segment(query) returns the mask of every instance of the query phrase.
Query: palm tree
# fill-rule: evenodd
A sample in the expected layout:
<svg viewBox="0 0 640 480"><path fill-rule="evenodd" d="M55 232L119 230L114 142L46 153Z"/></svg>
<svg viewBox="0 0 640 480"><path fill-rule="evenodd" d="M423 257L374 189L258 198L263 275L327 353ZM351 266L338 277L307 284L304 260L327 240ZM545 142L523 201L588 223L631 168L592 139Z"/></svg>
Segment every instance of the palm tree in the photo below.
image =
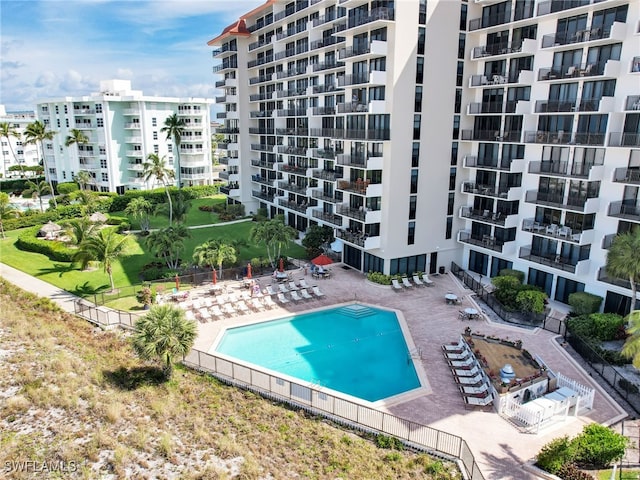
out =
<svg viewBox="0 0 640 480"><path fill-rule="evenodd" d="M76 245L79 245L85 240L94 234L96 227L94 223L90 221L88 217L83 217L78 219L73 219L68 222L68 225L66 230L70 237L72 237Z"/></svg>
<svg viewBox="0 0 640 480"><path fill-rule="evenodd" d="M253 227L250 233L249 240L257 244L264 243L266 247L268 257L272 267L275 267L275 260L280 257L282 248L288 247L288 244L296 238L297 233L292 227L284 224L284 219L283 215L276 215L273 219L264 221L259 223Z"/></svg>
<svg viewBox="0 0 640 480"><path fill-rule="evenodd" d="M621 351L622 355L627 358L631 358L633 364L636 368L640 368L640 310L634 310L625 318L627 326L626 332L630 335L627 338Z"/></svg>
<svg viewBox="0 0 640 480"><path fill-rule="evenodd" d="M95 192L87 190L79 190L72 193L73 197L81 204L82 208L83 215L89 215L94 212L97 200L97 195Z"/></svg>
<svg viewBox="0 0 640 480"><path fill-rule="evenodd" d="M179 192L173 200L172 209L171 213L175 222L182 223L186 222L187 215L191 207L191 201L186 199L182 192ZM169 208L167 204L157 204L154 214L159 214L168 215Z"/></svg>
<svg viewBox="0 0 640 480"><path fill-rule="evenodd" d="M148 161L143 163L143 174L145 182L151 180L149 179L154 178L164 186L168 201L169 207L169 225L172 226L173 213L173 209L171 196L169 192L168 185L169 181L173 179L175 174L173 170L167 168L166 163L166 156L161 157L157 154L154 153L147 156Z"/></svg>
<svg viewBox="0 0 640 480"><path fill-rule="evenodd" d="M39 120L37 120L27 126L25 130L25 135L26 143L36 145L36 149L40 148L39 152L37 152L43 156L40 157L44 168L45 175L48 180L54 203L54 208L57 208L57 203L55 198L53 185L50 172L48 170L46 159L44 153L44 149L43 142L46 140L52 140L56 132L48 130L46 125Z"/></svg>
<svg viewBox="0 0 640 480"><path fill-rule="evenodd" d="M186 319L184 310L169 304L153 306L146 315L135 322L132 343L135 353L144 360L157 359L163 363L165 378L170 379L172 375L175 358L180 356L184 357L192 348L197 334L197 326L195 322Z"/></svg>
<svg viewBox="0 0 640 480"><path fill-rule="evenodd" d="M82 130L78 129L70 129L70 135L67 136L65 140L65 147L69 147L75 143L78 148L78 152L79 154L80 145L85 145L90 141L86 134Z"/></svg>
<svg viewBox="0 0 640 480"><path fill-rule="evenodd" d="M131 216L139 221L141 230L144 232L148 232L150 227L150 221L149 216L152 210L152 204L143 197L134 197L129 203L125 209L125 213Z"/></svg>
<svg viewBox="0 0 640 480"><path fill-rule="evenodd" d="M0 235L5 239L5 234L3 225L3 221L8 219L18 217L21 212L10 203L10 198L8 194L4 192L0 192Z"/></svg>
<svg viewBox="0 0 640 480"><path fill-rule="evenodd" d="M31 181L26 181L25 184L27 188L26 192L22 192L24 197L30 196L35 199L36 198L38 199L40 204L41 212L44 212L42 197L43 196L51 193L51 186L47 182L43 180L38 183Z"/></svg>
<svg viewBox="0 0 640 480"><path fill-rule="evenodd" d="M164 127L160 130L167 133L166 139L174 138L173 139L175 147L176 161L176 170L177 174L178 188L181 189L182 187L181 174L180 153L181 137L186 127L184 119L179 118L177 114L175 113L165 120Z"/></svg>
<svg viewBox="0 0 640 480"><path fill-rule="evenodd" d="M21 134L8 122L2 122L0 125L0 139L5 137L9 146L13 157L16 162L19 166L23 176L24 174L24 167L16 156L12 146L10 137L21 138ZM7 177L6 176L6 172L4 169L4 149L3 151L3 176Z"/></svg>
<svg viewBox="0 0 640 480"><path fill-rule="evenodd" d="M607 254L606 265L606 272L613 277L628 279L631 287L631 310L637 310L637 283L640 279L640 228L634 228L633 231L620 234L615 237Z"/></svg>
<svg viewBox="0 0 640 480"><path fill-rule="evenodd" d="M193 259L198 266L206 266L212 268L218 265L220 279L222 279L222 266L225 261L235 262L237 258L235 249L229 244L218 240L210 240L198 246L194 250Z"/></svg>
<svg viewBox="0 0 640 480"><path fill-rule="evenodd" d="M81 190L85 190L87 186L92 183L94 179L92 175L89 171L85 170L81 170L76 173L74 178Z"/></svg>
<svg viewBox="0 0 640 480"><path fill-rule="evenodd" d="M190 236L188 229L182 224L179 224L152 232L146 239L146 244L150 250L155 252L156 255L162 257L166 263L169 269L175 269L179 268L180 262L180 253L184 247L184 240Z"/></svg>
<svg viewBox="0 0 640 480"><path fill-rule="evenodd" d="M111 291L115 290L112 271L114 261L118 260L126 251L128 240L128 236L123 236L118 234L112 229L102 229L96 235L87 237L79 246L79 250L74 257L74 261L80 261L83 270L90 261L97 261L102 264L105 272L109 275Z"/></svg>

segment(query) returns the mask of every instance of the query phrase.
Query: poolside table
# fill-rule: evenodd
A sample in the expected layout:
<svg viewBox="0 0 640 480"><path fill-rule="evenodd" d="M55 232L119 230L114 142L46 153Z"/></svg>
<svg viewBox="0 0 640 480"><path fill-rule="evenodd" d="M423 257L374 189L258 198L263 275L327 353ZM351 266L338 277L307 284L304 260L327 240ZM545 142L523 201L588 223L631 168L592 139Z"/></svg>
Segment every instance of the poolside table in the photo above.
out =
<svg viewBox="0 0 640 480"><path fill-rule="evenodd" d="M457 295L456 295L452 293L447 293L445 296L446 303L449 304L454 304L456 303L458 299Z"/></svg>
<svg viewBox="0 0 640 480"><path fill-rule="evenodd" d="M469 319L474 319L478 316L478 312L476 309L472 308L465 308L464 312L466 313Z"/></svg>

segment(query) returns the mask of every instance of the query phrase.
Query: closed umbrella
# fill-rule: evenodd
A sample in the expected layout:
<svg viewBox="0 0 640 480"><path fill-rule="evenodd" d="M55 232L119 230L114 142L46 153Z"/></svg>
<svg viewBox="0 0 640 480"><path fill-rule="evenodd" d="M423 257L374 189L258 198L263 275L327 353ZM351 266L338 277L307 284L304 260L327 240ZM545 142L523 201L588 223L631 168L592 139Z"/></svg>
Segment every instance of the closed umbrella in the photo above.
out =
<svg viewBox="0 0 640 480"><path fill-rule="evenodd" d="M329 257L323 254L321 254L313 259L312 262L314 265L321 266L332 264L333 262Z"/></svg>
<svg viewBox="0 0 640 480"><path fill-rule="evenodd" d="M212 268L212 283L215 285L217 282L217 272L215 268Z"/></svg>
<svg viewBox="0 0 640 480"><path fill-rule="evenodd" d="M252 277L252 267L250 263L248 263L247 266L247 272L246 277L249 279L253 278Z"/></svg>
<svg viewBox="0 0 640 480"><path fill-rule="evenodd" d="M175 285L176 290L179 290L180 286L180 280L177 274L175 276Z"/></svg>
<svg viewBox="0 0 640 480"><path fill-rule="evenodd" d="M284 272L284 263L283 258L280 258L279 263L279 270L280 272Z"/></svg>

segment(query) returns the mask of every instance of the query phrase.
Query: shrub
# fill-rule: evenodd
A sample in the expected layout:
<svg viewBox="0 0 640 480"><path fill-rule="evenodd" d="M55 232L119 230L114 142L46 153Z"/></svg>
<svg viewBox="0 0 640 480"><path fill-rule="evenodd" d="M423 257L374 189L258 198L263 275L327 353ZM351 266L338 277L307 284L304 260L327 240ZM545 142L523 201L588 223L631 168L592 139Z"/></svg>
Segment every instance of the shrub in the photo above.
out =
<svg viewBox="0 0 640 480"><path fill-rule="evenodd" d="M499 271L499 275L500 277L504 276L508 276L513 277L518 279L521 285L524 281L525 277L525 273L521 271L512 269L503 269Z"/></svg>
<svg viewBox="0 0 640 480"><path fill-rule="evenodd" d="M563 466L572 462L575 455L575 449L568 436L564 436L555 439L543 446L539 453L538 453L536 465L547 472L554 474L558 473Z"/></svg>
<svg viewBox="0 0 640 480"><path fill-rule="evenodd" d="M80 190L79 189L78 185L74 182L65 182L63 183L59 183L56 188L59 194L62 195L67 195L78 190Z"/></svg>
<svg viewBox="0 0 640 480"><path fill-rule="evenodd" d="M397 438L380 434L376 436L376 445L380 448L384 448L398 450L404 450L404 444Z"/></svg>
<svg viewBox="0 0 640 480"><path fill-rule="evenodd" d="M557 475L563 480L593 480L592 476L582 471L574 464L566 464L561 467L557 473Z"/></svg>
<svg viewBox="0 0 640 480"><path fill-rule="evenodd" d="M598 339L602 341L607 341L616 339L620 328L624 323L623 317L612 313L594 313L589 315L590 321L593 322L593 335Z"/></svg>
<svg viewBox="0 0 640 480"><path fill-rule="evenodd" d="M637 386L625 378L621 378L618 382L618 385L624 390L629 393L634 394L638 394L640 391Z"/></svg>
<svg viewBox="0 0 640 480"><path fill-rule="evenodd" d="M136 293L136 298L138 302L146 306L148 306L152 304L153 298L153 293L151 288L149 287L143 287L142 289L137 292Z"/></svg>
<svg viewBox="0 0 640 480"><path fill-rule="evenodd" d="M570 333L583 338L583 339L592 338L593 336L593 322L590 321L590 315L582 315L575 317L571 317L567 319L567 328Z"/></svg>
<svg viewBox="0 0 640 480"><path fill-rule="evenodd" d="M603 300L602 297L586 292L574 292L568 296L568 302L571 307L573 312L578 315L590 314L598 311Z"/></svg>
<svg viewBox="0 0 640 480"><path fill-rule="evenodd" d="M391 285L391 277L380 272L377 272L369 271L367 275L367 279L372 282L377 283L383 285Z"/></svg>
<svg viewBox="0 0 640 480"><path fill-rule="evenodd" d="M544 313L545 301L547 297L544 292L533 290L521 290L516 297L516 302L520 310L524 312L539 313Z"/></svg>
<svg viewBox="0 0 640 480"><path fill-rule="evenodd" d="M62 242L53 240L43 240L35 237L42 226L37 226L28 229L21 233L16 241L16 247L22 250L43 254L56 261L71 262L76 251L68 248Z"/></svg>
<svg viewBox="0 0 640 480"><path fill-rule="evenodd" d="M628 443L628 439L622 435L615 432L610 428L594 423L585 426L581 434L572 441L575 448L575 463L582 468L597 468L602 469L606 468L613 462L621 459L624 455Z"/></svg>

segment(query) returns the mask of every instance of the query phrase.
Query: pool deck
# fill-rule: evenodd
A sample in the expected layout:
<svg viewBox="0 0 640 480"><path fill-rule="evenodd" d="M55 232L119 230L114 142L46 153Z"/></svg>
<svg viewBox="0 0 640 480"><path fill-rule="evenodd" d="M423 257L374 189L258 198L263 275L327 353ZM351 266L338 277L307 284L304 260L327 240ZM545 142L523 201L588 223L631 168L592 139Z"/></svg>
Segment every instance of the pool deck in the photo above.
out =
<svg viewBox="0 0 640 480"><path fill-rule="evenodd" d="M310 275L304 277L302 270L293 272L295 279L305 278L308 284L317 285L326 295L321 299L289 304L267 311L200 324L195 348L209 352L224 328L257 322L342 303L355 301L399 310L403 313L415 347L421 352L422 362L432 393L418 395L382 408L400 417L427 425L463 437L469 445L486 479L491 480L513 479L524 480L540 478L523 469L523 465L533 459L540 448L554 438L564 435L572 436L580 432L585 424L593 422L611 425L627 415L570 356L556 340L557 335L541 329L533 330L492 322L483 314L479 320L464 321L458 320L458 311L468 307L480 309L473 300L474 294L449 273L431 278L435 282L433 287L419 287L399 292L367 282L362 274L351 269L345 270L339 265L332 265L332 278L325 280L313 280ZM537 434L522 433L493 411L468 411L442 354L441 345L456 341L468 324L476 332L495 335L502 338L521 339L524 348L541 357L551 370L559 372L596 390L594 408L584 416L573 417L544 429ZM455 293L462 301L462 305L448 305L443 297L450 292ZM260 282L263 287L271 283L270 277L261 277Z"/></svg>

